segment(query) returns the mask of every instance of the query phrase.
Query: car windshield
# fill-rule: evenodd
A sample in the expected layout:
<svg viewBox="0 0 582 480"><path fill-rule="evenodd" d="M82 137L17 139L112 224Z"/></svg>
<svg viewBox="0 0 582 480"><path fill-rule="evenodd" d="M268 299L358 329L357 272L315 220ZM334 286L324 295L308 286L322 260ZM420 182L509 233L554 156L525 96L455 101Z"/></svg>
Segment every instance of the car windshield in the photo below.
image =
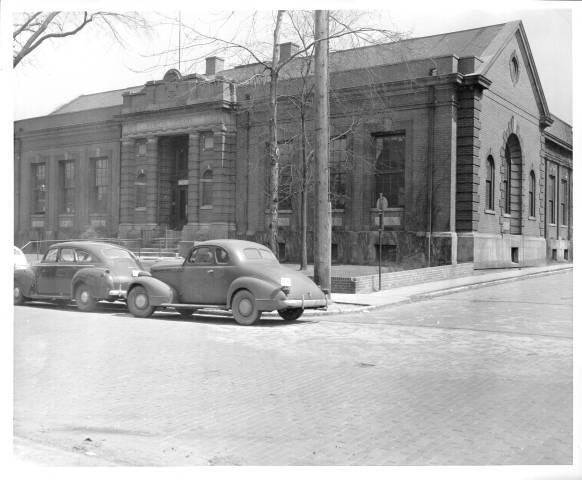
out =
<svg viewBox="0 0 582 480"><path fill-rule="evenodd" d="M18 265L20 266L29 264L26 257L21 250L16 247L14 247L14 265Z"/></svg>

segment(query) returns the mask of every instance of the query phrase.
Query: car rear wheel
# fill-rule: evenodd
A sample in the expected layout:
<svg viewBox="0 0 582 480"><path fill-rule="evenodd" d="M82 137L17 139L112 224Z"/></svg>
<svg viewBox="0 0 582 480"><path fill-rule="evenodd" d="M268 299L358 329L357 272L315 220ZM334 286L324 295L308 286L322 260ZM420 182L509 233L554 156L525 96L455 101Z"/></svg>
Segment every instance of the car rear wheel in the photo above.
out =
<svg viewBox="0 0 582 480"><path fill-rule="evenodd" d="M257 308L255 299L251 292L247 290L239 290L234 296L232 300L232 310L235 321L242 325L251 325L261 318L261 313Z"/></svg>
<svg viewBox="0 0 582 480"><path fill-rule="evenodd" d="M75 298L78 308L82 311L87 311L87 312L95 310L97 301L92 295L89 288L86 284L83 283L76 287L75 294Z"/></svg>
<svg viewBox="0 0 582 480"><path fill-rule="evenodd" d="M285 320L288 321L293 321L297 320L301 317L304 312L304 308L288 308L290 309L278 310L279 315Z"/></svg>
<svg viewBox="0 0 582 480"><path fill-rule="evenodd" d="M176 310L182 317L186 317L187 318L192 316L196 310L195 309L187 308L177 308Z"/></svg>
<svg viewBox="0 0 582 480"><path fill-rule="evenodd" d="M14 287L14 292L13 290L14 298L14 305L23 305L25 299L22 293L22 291L19 284L15 282Z"/></svg>
<svg viewBox="0 0 582 480"><path fill-rule="evenodd" d="M151 305L147 290L141 286L136 286L130 290L127 299L128 310L136 317L145 318L150 317L157 307Z"/></svg>

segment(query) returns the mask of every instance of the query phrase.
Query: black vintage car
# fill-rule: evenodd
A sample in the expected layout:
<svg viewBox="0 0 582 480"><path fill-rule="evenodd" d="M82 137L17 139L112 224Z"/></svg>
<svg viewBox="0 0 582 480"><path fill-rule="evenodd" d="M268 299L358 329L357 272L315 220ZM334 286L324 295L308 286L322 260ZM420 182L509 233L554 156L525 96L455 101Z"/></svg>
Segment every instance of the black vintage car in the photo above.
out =
<svg viewBox="0 0 582 480"><path fill-rule="evenodd" d="M20 305L29 300L38 300L58 302L74 300L80 310L89 311L94 309L98 301L103 300L112 301L125 299L127 288L133 276L146 274L140 262L132 252L120 246L101 242L83 241L73 241L53 244L47 251L40 263L24 266L14 270L14 305Z"/></svg>

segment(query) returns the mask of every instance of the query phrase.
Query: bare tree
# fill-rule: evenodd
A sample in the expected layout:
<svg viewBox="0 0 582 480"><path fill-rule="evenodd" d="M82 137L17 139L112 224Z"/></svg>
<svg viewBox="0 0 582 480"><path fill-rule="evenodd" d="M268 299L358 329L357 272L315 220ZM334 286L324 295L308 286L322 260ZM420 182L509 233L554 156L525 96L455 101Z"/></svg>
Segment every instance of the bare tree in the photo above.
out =
<svg viewBox="0 0 582 480"><path fill-rule="evenodd" d="M311 96L312 58L316 40L313 22L313 11L282 11L272 12L271 27L265 27L267 21L256 12L242 22L240 16L232 13L218 22L221 28L210 33L186 24L183 28L185 38L182 47L186 63L194 63L208 56L219 55L234 57L242 64L254 64L253 68L248 69L248 78L236 80L245 84L256 82L261 85L269 84L267 99L269 114L269 136L268 140L269 174L268 190L269 206L269 246L277 255L280 191L280 157L278 133L279 118L278 105L282 98L291 99L288 93L279 93L279 82L301 77L303 93L298 93L294 102L298 109L303 132L301 142L302 168L303 175L307 175L307 165L314 152L308 145L306 129L307 107ZM337 11L330 14L330 30L327 38L330 42L330 51L389 42L402 38L401 34L377 25L368 12ZM302 267L306 265L307 186L308 176L302 182L301 190L302 232ZM297 44L299 48L283 59L280 58L279 44L281 38ZM227 22L236 20L239 26L233 30L226 28ZM269 38L265 38L265 32L269 32Z"/></svg>
<svg viewBox="0 0 582 480"><path fill-rule="evenodd" d="M50 12L27 12L15 15L13 38L13 68L18 65L44 43L49 40L61 39L76 35L91 24L104 29L118 41L123 43L123 29L147 29L149 25L142 15L135 12L120 13L95 11L73 12L52 11Z"/></svg>

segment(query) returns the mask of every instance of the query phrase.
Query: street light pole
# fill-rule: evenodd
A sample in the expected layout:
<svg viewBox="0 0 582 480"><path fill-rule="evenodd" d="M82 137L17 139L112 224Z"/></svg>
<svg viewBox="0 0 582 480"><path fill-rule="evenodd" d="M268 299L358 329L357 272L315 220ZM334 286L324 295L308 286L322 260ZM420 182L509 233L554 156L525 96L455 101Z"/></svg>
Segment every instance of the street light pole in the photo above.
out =
<svg viewBox="0 0 582 480"><path fill-rule="evenodd" d="M328 93L328 48L329 22L328 11L315 10L315 32L316 36L315 53L315 132L316 188L316 205L317 217L314 263L314 280L327 295L331 292L331 210L329 200L329 116Z"/></svg>

